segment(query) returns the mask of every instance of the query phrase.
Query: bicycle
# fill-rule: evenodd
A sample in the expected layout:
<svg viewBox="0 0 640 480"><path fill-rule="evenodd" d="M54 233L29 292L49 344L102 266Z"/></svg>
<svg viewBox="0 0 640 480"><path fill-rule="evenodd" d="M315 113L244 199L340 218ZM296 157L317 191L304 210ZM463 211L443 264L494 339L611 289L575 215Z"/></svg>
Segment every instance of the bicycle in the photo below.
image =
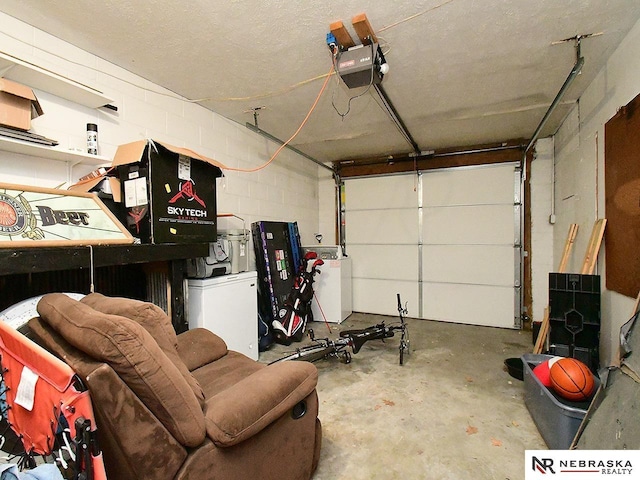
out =
<svg viewBox="0 0 640 480"><path fill-rule="evenodd" d="M316 339L313 329L309 329L308 334L313 344L298 348L293 352L271 362L273 364L285 361L297 360L314 362L332 357L338 358L341 362L346 364L351 363L351 353L346 350L349 347L353 348L353 341L349 338L342 338L335 340L327 338Z"/></svg>
<svg viewBox="0 0 640 480"><path fill-rule="evenodd" d="M331 357L337 357L344 363L350 363L352 355L346 348L351 348L353 354L357 354L366 342L372 340L389 338L394 336L396 331L401 331L401 338L399 346L399 364L404 365L404 356L409 353L408 329L404 319L408 309L402 306L400 294L397 294L398 310L400 324L387 325L383 322L379 324L362 329L354 330L345 330L340 333L340 339L332 340L328 338L316 339L313 330L309 329L308 335L314 343L297 349L293 352L271 362L271 364L285 361L298 360L314 362Z"/></svg>
<svg viewBox="0 0 640 480"><path fill-rule="evenodd" d="M381 339L382 340L393 337L396 331L401 331L401 337L399 347L399 364L403 366L405 354L409 355L409 344L408 329L404 317L408 312L407 308L402 306L400 294L398 292L397 297L397 308L400 321L399 325L394 324L390 325L386 325L384 321L379 324L362 329L354 330L345 330L340 333L340 337L352 339L353 347L353 353L357 354L365 343L371 340Z"/></svg>

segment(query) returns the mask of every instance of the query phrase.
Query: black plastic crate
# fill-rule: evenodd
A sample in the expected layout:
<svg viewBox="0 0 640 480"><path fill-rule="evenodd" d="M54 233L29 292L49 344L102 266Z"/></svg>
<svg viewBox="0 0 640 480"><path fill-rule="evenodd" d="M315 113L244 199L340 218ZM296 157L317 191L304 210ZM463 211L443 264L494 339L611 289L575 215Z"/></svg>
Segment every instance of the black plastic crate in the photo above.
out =
<svg viewBox="0 0 640 480"><path fill-rule="evenodd" d="M582 317L582 323L600 325L600 276L568 273L549 273L549 318L556 320L569 320L575 322L577 316Z"/></svg>
<svg viewBox="0 0 640 480"><path fill-rule="evenodd" d="M584 362L595 372L599 366L600 316L600 276L568 273L549 273L549 307L550 329L549 335L550 351L556 355L575 358Z"/></svg>
<svg viewBox="0 0 640 480"><path fill-rule="evenodd" d="M581 323L577 320L572 323L570 321L550 319L550 334L549 332L550 343L555 343L567 345L573 345L586 348L596 348L599 346L600 334L600 325Z"/></svg>
<svg viewBox="0 0 640 480"><path fill-rule="evenodd" d="M556 343L558 344L551 343L549 351L550 354L565 357L569 357L577 359L587 365L594 374L599 370L599 349L597 346L593 348L588 348L571 345Z"/></svg>

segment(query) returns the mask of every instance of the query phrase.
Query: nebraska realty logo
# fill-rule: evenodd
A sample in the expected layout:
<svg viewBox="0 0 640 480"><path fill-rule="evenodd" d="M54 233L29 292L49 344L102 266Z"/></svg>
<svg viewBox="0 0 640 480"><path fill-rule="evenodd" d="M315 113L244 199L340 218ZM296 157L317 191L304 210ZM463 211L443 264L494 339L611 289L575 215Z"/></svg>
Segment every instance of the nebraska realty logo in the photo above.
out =
<svg viewBox="0 0 640 480"><path fill-rule="evenodd" d="M624 478L640 479L640 451L634 450L539 450L533 451L527 450L525 454L525 480L549 478L566 480L577 479Z"/></svg>

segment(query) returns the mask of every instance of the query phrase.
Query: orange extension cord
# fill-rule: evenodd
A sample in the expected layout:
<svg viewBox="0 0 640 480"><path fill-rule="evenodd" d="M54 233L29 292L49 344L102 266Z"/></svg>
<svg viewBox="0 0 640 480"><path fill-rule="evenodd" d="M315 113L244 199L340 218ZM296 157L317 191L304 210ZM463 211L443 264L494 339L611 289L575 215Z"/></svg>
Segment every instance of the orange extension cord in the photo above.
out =
<svg viewBox="0 0 640 480"><path fill-rule="evenodd" d="M250 173L258 171L266 167L273 162L273 161L280 153L299 133L305 125L316 107L334 71L333 63L330 70L326 76L325 80L314 102L306 116L298 128L293 135L276 150L269 160L262 165L251 169L247 169L227 167L223 167L224 170L244 172Z"/></svg>

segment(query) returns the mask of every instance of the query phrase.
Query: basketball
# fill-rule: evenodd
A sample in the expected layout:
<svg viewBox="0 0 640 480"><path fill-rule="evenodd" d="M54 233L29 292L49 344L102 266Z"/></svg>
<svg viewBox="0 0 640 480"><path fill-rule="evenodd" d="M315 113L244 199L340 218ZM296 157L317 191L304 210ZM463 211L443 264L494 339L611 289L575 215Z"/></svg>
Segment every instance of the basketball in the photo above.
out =
<svg viewBox="0 0 640 480"><path fill-rule="evenodd" d="M548 360L542 362L533 368L533 374L537 377L541 384L548 388L552 387L550 376L550 370L554 363L563 357L555 356Z"/></svg>
<svg viewBox="0 0 640 480"><path fill-rule="evenodd" d="M595 384L592 373L585 363L573 358L561 358L553 364L550 370L550 375L551 383L555 392L562 397L571 401L584 401L589 399L594 392Z"/></svg>

